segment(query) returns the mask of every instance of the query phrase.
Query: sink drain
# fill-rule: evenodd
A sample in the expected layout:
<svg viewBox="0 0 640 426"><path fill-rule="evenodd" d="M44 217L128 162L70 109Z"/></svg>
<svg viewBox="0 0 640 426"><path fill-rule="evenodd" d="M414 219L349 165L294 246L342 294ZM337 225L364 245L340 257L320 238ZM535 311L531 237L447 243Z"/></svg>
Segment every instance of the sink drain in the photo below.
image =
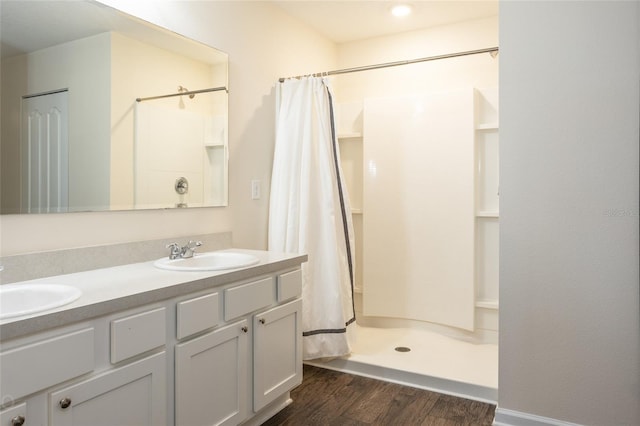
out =
<svg viewBox="0 0 640 426"><path fill-rule="evenodd" d="M408 347L399 346L401 347L395 347L395 351L400 352L409 352L412 350Z"/></svg>

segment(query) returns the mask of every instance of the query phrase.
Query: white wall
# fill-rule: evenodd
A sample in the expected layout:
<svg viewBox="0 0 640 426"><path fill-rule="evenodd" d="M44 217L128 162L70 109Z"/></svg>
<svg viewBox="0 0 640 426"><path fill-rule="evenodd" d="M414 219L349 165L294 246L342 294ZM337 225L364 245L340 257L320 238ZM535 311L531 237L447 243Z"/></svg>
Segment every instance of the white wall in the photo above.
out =
<svg viewBox="0 0 640 426"><path fill-rule="evenodd" d="M229 207L180 210L136 211L42 215L5 215L0 217L1 247L3 256L37 251L227 231L233 231L233 246L250 248L267 248L268 194L274 142L274 87L279 77L335 68L336 51L333 44L271 5L263 2L183 2L175 1L133 2L126 0L105 0L104 3L118 5L122 10L227 52L230 56L229 83L229 136L230 152ZM262 181L262 200L250 200L250 182L254 178Z"/></svg>
<svg viewBox="0 0 640 426"><path fill-rule="evenodd" d="M501 180L500 283L500 351L498 420L521 419L523 413L583 424L606 425L640 425L640 332L638 231L640 78L640 5L639 1L613 2L502 2L500 10L500 147Z"/></svg>

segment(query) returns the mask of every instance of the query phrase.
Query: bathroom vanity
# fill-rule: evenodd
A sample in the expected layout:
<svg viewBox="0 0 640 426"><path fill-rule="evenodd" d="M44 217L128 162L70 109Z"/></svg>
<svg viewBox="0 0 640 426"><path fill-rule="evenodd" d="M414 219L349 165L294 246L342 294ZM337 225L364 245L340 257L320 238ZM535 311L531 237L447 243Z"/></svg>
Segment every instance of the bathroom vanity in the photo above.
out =
<svg viewBox="0 0 640 426"><path fill-rule="evenodd" d="M290 403L289 391L302 381L301 280L300 266L307 256L243 250L259 258L259 263L245 268L222 271L185 272L161 270L146 262L34 280L24 283L55 283L76 287L82 291L82 297L70 304L53 310L0 321L0 425L217 425L260 424Z"/></svg>

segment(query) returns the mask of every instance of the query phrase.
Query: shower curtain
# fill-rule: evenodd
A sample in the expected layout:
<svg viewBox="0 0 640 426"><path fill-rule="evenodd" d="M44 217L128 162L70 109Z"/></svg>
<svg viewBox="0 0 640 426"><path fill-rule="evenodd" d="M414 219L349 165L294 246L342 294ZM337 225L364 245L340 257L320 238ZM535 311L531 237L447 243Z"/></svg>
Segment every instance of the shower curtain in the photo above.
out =
<svg viewBox="0 0 640 426"><path fill-rule="evenodd" d="M308 254L309 261L302 265L303 289L303 356L304 360L349 355L348 327L355 321L353 297L353 260L354 234L347 191L341 180L340 160L335 131L332 96L327 79L318 77L306 77L301 79L290 79L278 84L276 104L276 141L271 186L269 221L269 249L284 252L302 252Z"/></svg>

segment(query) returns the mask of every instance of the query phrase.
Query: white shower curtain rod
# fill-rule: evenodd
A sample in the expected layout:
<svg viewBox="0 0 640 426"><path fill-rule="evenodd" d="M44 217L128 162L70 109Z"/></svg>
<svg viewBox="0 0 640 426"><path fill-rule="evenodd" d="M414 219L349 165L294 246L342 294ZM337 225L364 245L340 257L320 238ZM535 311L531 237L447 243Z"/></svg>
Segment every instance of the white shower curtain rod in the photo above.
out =
<svg viewBox="0 0 640 426"><path fill-rule="evenodd" d="M378 64L358 67L344 69L312 74L308 74L311 76L325 76L356 72L377 69L423 62L457 57L485 53L491 53L494 58L499 50L498 46L489 48L467 51L440 55L415 59ZM279 82L284 82L287 78L280 78ZM300 78L304 76L297 76L289 78Z"/></svg>
<svg viewBox="0 0 640 426"><path fill-rule="evenodd" d="M172 94L163 95L151 97L140 98L136 98L136 102L140 102L145 101L171 97L187 95L193 95L210 92L220 91L225 90L228 94L228 90L226 86L222 86L220 87L210 88L192 91L184 91Z"/></svg>

